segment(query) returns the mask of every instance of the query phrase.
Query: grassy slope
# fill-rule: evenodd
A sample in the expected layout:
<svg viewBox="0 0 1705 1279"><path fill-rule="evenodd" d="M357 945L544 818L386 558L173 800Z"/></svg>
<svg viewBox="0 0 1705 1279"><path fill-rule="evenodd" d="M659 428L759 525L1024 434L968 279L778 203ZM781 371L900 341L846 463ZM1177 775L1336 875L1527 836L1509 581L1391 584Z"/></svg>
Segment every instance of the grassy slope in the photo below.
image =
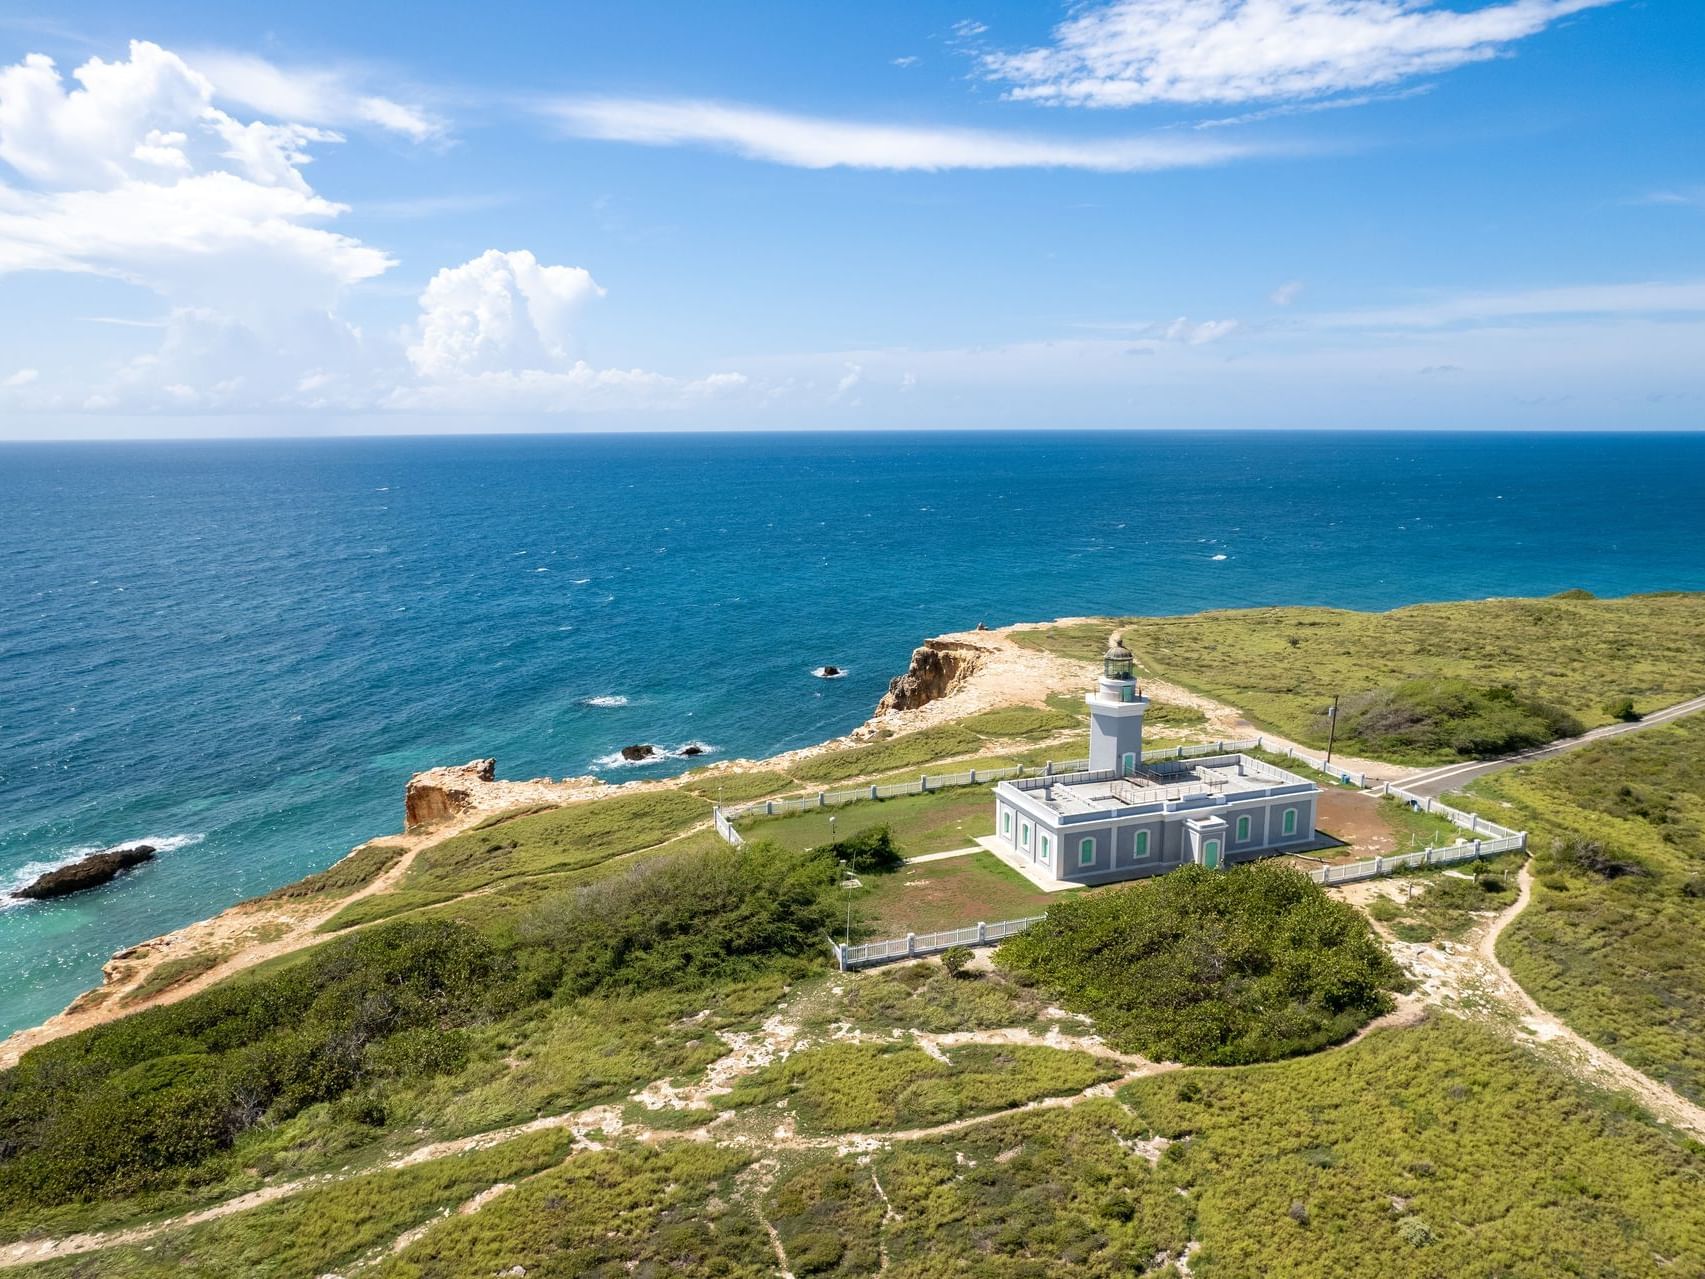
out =
<svg viewBox="0 0 1705 1279"><path fill-rule="evenodd" d="M1674 703L1705 690L1705 648L1696 639L1705 629L1705 593L1678 593L1610 599L1514 599L1420 605L1379 613L1300 607L1207 612L1187 617L1125 619L1125 640L1150 672L1236 705L1256 720L1310 745L1325 746L1319 711L1333 696L1386 687L1416 676L1457 677L1483 685L1508 685L1571 711L1588 726L1608 721L1612 698L1630 696L1640 712ZM1106 622L1018 631L1017 642L1085 659L1097 657L1106 641Z"/></svg>
<svg viewBox="0 0 1705 1279"><path fill-rule="evenodd" d="M1536 999L1581 1033L1696 1101L1705 1101L1705 716L1696 716L1485 779L1471 787L1472 805L1491 817L1530 829L1537 879L1532 904L1500 938L1499 955ZM1560 863L1554 853L1558 842L1578 838L1599 841L1615 858L1637 862L1648 872L1611 879Z"/></svg>

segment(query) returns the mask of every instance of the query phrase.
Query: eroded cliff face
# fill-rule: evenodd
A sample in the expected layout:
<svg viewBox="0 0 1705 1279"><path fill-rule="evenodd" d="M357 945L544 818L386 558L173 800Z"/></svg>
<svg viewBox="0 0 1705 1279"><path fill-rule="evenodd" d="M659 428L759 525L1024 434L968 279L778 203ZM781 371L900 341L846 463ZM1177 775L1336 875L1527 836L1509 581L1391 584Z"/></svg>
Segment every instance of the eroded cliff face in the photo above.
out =
<svg viewBox="0 0 1705 1279"><path fill-rule="evenodd" d="M479 784L492 782L495 774L495 758L473 760L465 765L436 768L414 775L407 785L405 796L405 829L412 830L459 815L475 805L475 789Z"/></svg>
<svg viewBox="0 0 1705 1279"><path fill-rule="evenodd" d="M968 680L991 651L977 645L956 640L932 639L914 651L907 671L892 680L888 691L879 702L876 711L879 716L888 712L913 710L951 694Z"/></svg>

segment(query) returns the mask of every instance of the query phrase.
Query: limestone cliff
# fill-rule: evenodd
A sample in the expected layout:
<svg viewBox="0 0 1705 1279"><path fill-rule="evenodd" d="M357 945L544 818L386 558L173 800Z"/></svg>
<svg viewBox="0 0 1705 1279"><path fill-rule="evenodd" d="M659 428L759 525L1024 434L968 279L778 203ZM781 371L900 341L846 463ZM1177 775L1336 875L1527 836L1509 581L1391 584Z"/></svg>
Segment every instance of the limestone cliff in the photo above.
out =
<svg viewBox="0 0 1705 1279"><path fill-rule="evenodd" d="M878 716L894 711L913 710L951 694L965 683L986 659L991 650L972 643L939 638L930 640L913 652L907 672L893 679L887 692L879 702L876 711Z"/></svg>
<svg viewBox="0 0 1705 1279"><path fill-rule="evenodd" d="M474 805L474 791L478 784L492 782L495 774L495 758L473 760L465 765L436 768L414 775L407 785L405 796L405 828L411 830L458 815Z"/></svg>

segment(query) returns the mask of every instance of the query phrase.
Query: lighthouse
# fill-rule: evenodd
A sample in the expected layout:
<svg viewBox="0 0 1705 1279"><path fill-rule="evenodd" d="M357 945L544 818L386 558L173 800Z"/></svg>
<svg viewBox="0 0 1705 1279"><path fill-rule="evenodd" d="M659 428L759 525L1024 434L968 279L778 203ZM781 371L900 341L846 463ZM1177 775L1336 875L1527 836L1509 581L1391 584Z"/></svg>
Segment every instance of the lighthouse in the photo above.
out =
<svg viewBox="0 0 1705 1279"><path fill-rule="evenodd" d="M1122 644L1122 633L1115 632L1103 659L1103 671L1095 691L1086 695L1091 721L1090 744L1090 769L1096 771L1114 771L1123 777L1133 774L1142 762L1142 719L1150 701L1140 693L1133 674L1133 654Z"/></svg>

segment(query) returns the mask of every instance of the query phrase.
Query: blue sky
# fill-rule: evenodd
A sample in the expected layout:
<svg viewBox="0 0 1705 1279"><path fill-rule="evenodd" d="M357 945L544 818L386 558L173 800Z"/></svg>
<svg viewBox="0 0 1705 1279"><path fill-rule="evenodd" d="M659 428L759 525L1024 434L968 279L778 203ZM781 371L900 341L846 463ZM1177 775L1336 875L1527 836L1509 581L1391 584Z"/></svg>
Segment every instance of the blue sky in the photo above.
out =
<svg viewBox="0 0 1705 1279"><path fill-rule="evenodd" d="M1677 0L1101 0L1083 4L898 4L208 5L14 3L0 22L0 438L138 435L862 427L1358 427L1675 429L1705 425L1705 5Z"/></svg>

